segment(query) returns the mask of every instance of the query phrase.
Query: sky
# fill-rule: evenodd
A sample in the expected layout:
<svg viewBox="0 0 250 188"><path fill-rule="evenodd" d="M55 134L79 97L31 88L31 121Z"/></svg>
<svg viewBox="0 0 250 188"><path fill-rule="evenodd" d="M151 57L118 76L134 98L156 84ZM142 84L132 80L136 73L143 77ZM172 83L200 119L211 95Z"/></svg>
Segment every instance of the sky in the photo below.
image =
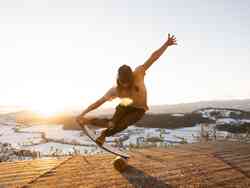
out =
<svg viewBox="0 0 250 188"><path fill-rule="evenodd" d="M133 68L145 62L150 55L166 41L168 33L174 34L178 41L178 46L169 47L159 60L147 71L145 81L148 91L148 105L169 104L207 100L233 99L250 98L250 89L249 85L250 77L250 34L250 1L217 0L205 1L192 0L188 1L152 0L129 0L125 1L107 0L48 0L0 0L0 105L18 105L56 111L71 107L80 107L84 108L99 98L115 83L118 67L123 64L128 64ZM115 105L116 101L104 105L109 107Z"/></svg>

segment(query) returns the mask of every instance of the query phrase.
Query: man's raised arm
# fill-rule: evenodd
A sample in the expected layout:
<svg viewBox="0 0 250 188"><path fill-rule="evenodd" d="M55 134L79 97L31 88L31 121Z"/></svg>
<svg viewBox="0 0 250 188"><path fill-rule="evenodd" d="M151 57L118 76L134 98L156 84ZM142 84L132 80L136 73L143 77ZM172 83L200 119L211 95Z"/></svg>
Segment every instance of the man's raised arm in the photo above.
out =
<svg viewBox="0 0 250 188"><path fill-rule="evenodd" d="M154 52L152 54L146 62L142 65L145 71L161 56L168 47L173 45L177 45L175 36L173 35L168 34L168 38L166 42L157 50Z"/></svg>

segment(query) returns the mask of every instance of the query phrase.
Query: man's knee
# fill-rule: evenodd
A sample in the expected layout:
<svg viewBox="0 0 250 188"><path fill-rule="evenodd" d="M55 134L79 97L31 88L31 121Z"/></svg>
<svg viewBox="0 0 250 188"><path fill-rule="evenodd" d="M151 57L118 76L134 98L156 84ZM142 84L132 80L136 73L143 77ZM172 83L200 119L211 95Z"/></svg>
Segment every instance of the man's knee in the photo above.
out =
<svg viewBox="0 0 250 188"><path fill-rule="evenodd" d="M108 128L112 128L116 125L115 124L111 119L108 123Z"/></svg>

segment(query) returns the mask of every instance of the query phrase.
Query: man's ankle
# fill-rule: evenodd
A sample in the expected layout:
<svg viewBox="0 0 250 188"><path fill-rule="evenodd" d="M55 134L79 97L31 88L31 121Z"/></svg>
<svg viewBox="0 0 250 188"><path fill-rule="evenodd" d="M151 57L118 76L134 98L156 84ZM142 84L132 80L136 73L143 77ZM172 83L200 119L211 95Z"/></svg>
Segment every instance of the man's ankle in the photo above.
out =
<svg viewBox="0 0 250 188"><path fill-rule="evenodd" d="M103 145L106 139L107 138L103 135L100 135L96 140L97 144L101 146Z"/></svg>

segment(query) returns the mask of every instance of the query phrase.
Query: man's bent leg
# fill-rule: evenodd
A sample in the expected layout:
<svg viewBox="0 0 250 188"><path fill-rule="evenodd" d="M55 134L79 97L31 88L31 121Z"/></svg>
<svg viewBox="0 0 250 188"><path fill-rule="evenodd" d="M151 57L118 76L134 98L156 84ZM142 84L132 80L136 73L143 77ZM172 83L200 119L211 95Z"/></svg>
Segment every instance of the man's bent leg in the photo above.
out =
<svg viewBox="0 0 250 188"><path fill-rule="evenodd" d="M79 117L81 118L77 118L77 121L80 126L83 127L86 125L92 125L96 126L100 128L108 128L109 122L110 120L106 118L102 118L88 117Z"/></svg>
<svg viewBox="0 0 250 188"><path fill-rule="evenodd" d="M116 107L116 110L112 118L113 119L103 118L97 118L91 117L93 118L87 118L91 120L88 123L95 126L102 128L107 128L112 127L112 123L116 123L120 121L120 119L121 119L126 115L127 111L126 107L119 105Z"/></svg>
<svg viewBox="0 0 250 188"><path fill-rule="evenodd" d="M128 126L133 124L140 120L144 115L145 114L145 110L143 109L131 107L128 107L129 112L127 112L122 119L121 118L119 122L113 122L113 125L103 131L102 134L107 137L111 136L117 133L122 131L128 127Z"/></svg>
<svg viewBox="0 0 250 188"><path fill-rule="evenodd" d="M123 106L119 105L116 108L116 110L111 120L109 120L108 124L108 128L106 130L102 131L101 135L96 139L97 144L102 146L105 141L106 136L107 136L106 134L107 130L113 130L115 126L115 124L119 124L118 123L121 119L125 117L128 112L127 108ZM123 127L125 128L120 129L120 131L121 131L127 127Z"/></svg>
<svg viewBox="0 0 250 188"><path fill-rule="evenodd" d="M92 125L96 126L100 128L108 128L109 126L110 119L106 118L92 118L90 121L90 125Z"/></svg>

